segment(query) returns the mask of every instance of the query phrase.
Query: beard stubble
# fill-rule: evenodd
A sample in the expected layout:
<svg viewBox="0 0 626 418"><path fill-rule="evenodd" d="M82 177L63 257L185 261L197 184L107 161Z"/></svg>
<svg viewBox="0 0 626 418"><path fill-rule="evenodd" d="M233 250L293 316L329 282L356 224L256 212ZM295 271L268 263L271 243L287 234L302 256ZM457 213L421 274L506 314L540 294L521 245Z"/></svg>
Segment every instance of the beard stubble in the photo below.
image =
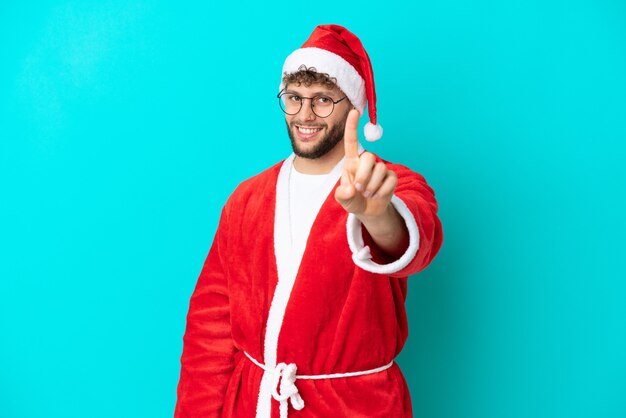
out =
<svg viewBox="0 0 626 418"><path fill-rule="evenodd" d="M299 122L293 121L291 124L287 123L287 129L294 154L299 157L309 159L317 159L322 157L332 150L343 138L345 129L345 125L346 119L344 118L341 123L334 125L326 134L312 149L307 151L298 148L298 144L292 129L298 129L294 126Z"/></svg>

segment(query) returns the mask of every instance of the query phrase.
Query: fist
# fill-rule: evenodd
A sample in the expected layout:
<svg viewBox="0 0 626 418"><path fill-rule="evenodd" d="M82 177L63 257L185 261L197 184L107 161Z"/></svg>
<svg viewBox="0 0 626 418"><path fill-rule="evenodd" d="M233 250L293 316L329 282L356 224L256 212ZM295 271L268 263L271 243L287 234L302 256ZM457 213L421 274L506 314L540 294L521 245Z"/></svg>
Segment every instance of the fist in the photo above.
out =
<svg viewBox="0 0 626 418"><path fill-rule="evenodd" d="M360 218L372 218L384 215L389 207L391 199L397 185L397 177L395 173L387 168L383 162L376 162L373 154L366 152L359 156L358 151L358 120L360 116L359 112L353 108L349 113L346 123L344 135L345 157L345 164L340 183L335 192L335 198L344 209Z"/></svg>

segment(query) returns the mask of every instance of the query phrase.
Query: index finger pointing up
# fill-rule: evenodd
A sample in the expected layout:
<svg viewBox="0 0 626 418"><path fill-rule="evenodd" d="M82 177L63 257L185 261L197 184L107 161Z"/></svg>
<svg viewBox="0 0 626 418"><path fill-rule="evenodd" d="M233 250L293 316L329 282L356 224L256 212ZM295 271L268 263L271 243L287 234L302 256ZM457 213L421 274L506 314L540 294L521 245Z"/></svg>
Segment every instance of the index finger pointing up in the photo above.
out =
<svg viewBox="0 0 626 418"><path fill-rule="evenodd" d="M344 135L345 157L348 158L358 158L358 132L357 134L358 126L358 122L360 115L357 109L352 109L349 113L346 121Z"/></svg>

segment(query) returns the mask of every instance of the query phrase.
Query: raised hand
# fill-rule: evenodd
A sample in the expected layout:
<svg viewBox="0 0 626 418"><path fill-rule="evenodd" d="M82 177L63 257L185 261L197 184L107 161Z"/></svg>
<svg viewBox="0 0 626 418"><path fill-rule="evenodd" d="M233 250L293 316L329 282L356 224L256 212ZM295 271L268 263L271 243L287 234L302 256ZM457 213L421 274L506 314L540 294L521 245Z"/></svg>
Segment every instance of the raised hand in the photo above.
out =
<svg viewBox="0 0 626 418"><path fill-rule="evenodd" d="M358 151L358 122L360 115L354 108L349 114L346 122L344 135L345 157L345 164L340 183L335 192L335 199L349 212L354 214L362 220L386 215L390 207L391 198L397 185L397 177L393 171L387 169L383 162L376 162L373 154L366 152L359 156Z"/></svg>

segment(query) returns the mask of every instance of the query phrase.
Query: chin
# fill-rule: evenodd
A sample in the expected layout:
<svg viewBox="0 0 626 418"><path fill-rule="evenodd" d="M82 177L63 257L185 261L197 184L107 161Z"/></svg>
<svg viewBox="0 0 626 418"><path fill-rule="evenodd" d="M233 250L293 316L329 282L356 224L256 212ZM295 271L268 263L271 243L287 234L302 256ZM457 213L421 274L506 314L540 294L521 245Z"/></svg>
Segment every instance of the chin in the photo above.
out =
<svg viewBox="0 0 626 418"><path fill-rule="evenodd" d="M344 126L334 126L328 131L325 129L319 132L319 136L308 140L300 138L295 130L291 128L288 123L288 134L290 138L294 154L295 154L299 157L309 159L318 159L324 156L334 149L336 145L340 142L343 137Z"/></svg>
<svg viewBox="0 0 626 418"><path fill-rule="evenodd" d="M319 152L317 148L313 146L305 147L299 145L295 145L292 147L295 155L302 158L311 159L317 159L323 156Z"/></svg>

